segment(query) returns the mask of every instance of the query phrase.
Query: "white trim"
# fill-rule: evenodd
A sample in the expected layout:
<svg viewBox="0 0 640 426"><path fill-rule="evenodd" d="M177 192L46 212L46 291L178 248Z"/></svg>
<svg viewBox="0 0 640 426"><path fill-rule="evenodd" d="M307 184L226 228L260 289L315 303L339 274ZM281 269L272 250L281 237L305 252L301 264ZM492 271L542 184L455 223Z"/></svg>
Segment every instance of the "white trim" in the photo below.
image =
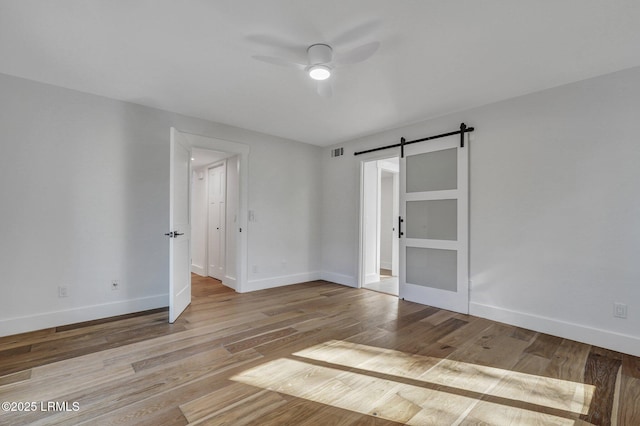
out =
<svg viewBox="0 0 640 426"><path fill-rule="evenodd" d="M224 277L222 281L221 281L223 285L224 285L234 290L235 290L237 285L237 281L235 277L225 276Z"/></svg>
<svg viewBox="0 0 640 426"><path fill-rule="evenodd" d="M270 278L249 281L242 292L246 292L273 288L283 286L302 283L311 281L320 280L321 272L308 272L306 273L302 273L282 276L278 276Z"/></svg>
<svg viewBox="0 0 640 426"><path fill-rule="evenodd" d="M357 277L340 274L326 271L322 271L320 274L321 279L330 282L347 286L355 288L358 288L358 279Z"/></svg>
<svg viewBox="0 0 640 426"><path fill-rule="evenodd" d="M385 269L390 270L392 269L392 262L389 262L381 261L380 264L381 269Z"/></svg>
<svg viewBox="0 0 640 426"><path fill-rule="evenodd" d="M152 309L167 307L168 305L169 293L154 296L80 307L66 310L55 311L39 314L11 318L0 320L0 336L6 336L38 330L110 317L144 311Z"/></svg>
<svg viewBox="0 0 640 426"><path fill-rule="evenodd" d="M636 356L640 356L640 338L624 334L586 326L528 313L472 302L469 304L470 314L476 316L548 334L610 349Z"/></svg>
<svg viewBox="0 0 640 426"><path fill-rule="evenodd" d="M445 240L423 239L415 238L406 238L406 247L429 248L445 250L458 250L464 245L457 241Z"/></svg>
<svg viewBox="0 0 640 426"><path fill-rule="evenodd" d="M192 264L191 267L191 272L201 276L206 277L207 275L204 267L198 265Z"/></svg>
<svg viewBox="0 0 640 426"><path fill-rule="evenodd" d="M459 298L459 292L427 287L410 283L405 283L402 288L402 294L399 295L400 298L405 300L456 312L468 312L468 307L467 300ZM435 303L430 305L424 301L437 300L437 307Z"/></svg>
<svg viewBox="0 0 640 426"><path fill-rule="evenodd" d="M405 198L406 201L412 201L435 200L439 200L458 199L460 192L456 189L454 190L446 190L432 191L420 192L406 193Z"/></svg>
<svg viewBox="0 0 640 426"><path fill-rule="evenodd" d="M378 273L373 273L365 275L364 284L365 285L375 282L379 282L381 280L379 272L379 267L378 269Z"/></svg>

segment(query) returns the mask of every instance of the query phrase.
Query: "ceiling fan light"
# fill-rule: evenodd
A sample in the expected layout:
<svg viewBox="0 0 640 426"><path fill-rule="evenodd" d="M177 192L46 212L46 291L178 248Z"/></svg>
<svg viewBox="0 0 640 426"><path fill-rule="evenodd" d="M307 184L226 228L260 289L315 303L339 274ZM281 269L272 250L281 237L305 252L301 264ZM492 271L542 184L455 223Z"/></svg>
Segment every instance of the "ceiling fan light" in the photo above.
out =
<svg viewBox="0 0 640 426"><path fill-rule="evenodd" d="M308 72L310 77L315 80L325 80L329 78L331 74L330 68L326 66L322 65L315 65L311 67L310 67Z"/></svg>

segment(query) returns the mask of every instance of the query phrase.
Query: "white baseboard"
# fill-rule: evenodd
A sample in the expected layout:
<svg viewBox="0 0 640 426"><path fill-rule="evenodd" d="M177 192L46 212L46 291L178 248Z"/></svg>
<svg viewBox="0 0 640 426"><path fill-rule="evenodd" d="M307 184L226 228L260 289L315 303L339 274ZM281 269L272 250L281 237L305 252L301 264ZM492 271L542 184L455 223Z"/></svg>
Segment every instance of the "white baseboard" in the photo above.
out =
<svg viewBox="0 0 640 426"><path fill-rule="evenodd" d="M169 294L162 294L143 298L120 301L96 305L86 306L65 310L5 319L0 320L0 336L5 336L44 329L49 328L121 315L153 309L164 307L168 306Z"/></svg>
<svg viewBox="0 0 640 426"><path fill-rule="evenodd" d="M222 284L232 289L236 290L237 284L237 280L235 277L225 276L223 280L222 279Z"/></svg>
<svg viewBox="0 0 640 426"><path fill-rule="evenodd" d="M382 269L386 269L391 270L392 268L392 263L390 262L380 261L380 268Z"/></svg>
<svg viewBox="0 0 640 426"><path fill-rule="evenodd" d="M241 289L241 293L247 292L272 288L294 284L317 280L320 279L320 272L306 272L308 273L292 274L293 275L280 276L269 278L249 281L246 286L246 288Z"/></svg>
<svg viewBox="0 0 640 426"><path fill-rule="evenodd" d="M321 279L327 281L347 286L357 288L358 286L357 278L355 277L326 271L322 271L320 274Z"/></svg>
<svg viewBox="0 0 640 426"><path fill-rule="evenodd" d="M373 273L365 275L364 285L380 281L380 274L378 273Z"/></svg>
<svg viewBox="0 0 640 426"><path fill-rule="evenodd" d="M204 267L198 265L192 264L191 267L191 272L201 276L206 277L207 275Z"/></svg>
<svg viewBox="0 0 640 426"><path fill-rule="evenodd" d="M509 324L548 334L614 350L636 356L640 356L640 339L633 336L562 321L556 319L510 310L503 308L476 303L470 303L469 307L471 315Z"/></svg>

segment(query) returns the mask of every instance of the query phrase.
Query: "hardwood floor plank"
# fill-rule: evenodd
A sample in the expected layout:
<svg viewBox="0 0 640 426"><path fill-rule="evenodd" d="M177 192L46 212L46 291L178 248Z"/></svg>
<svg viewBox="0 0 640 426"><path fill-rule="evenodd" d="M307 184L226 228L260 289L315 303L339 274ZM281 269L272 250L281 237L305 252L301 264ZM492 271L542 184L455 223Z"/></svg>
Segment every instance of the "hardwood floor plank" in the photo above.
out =
<svg viewBox="0 0 640 426"><path fill-rule="evenodd" d="M617 376L622 363L620 354L615 353L597 348L592 348L585 365L584 378L585 383L595 386L595 390L590 405L588 414L582 416L581 418L588 422L605 426L610 425L611 421L613 406L615 385Z"/></svg>
<svg viewBox="0 0 640 426"><path fill-rule="evenodd" d="M0 386L21 382L25 381L30 379L32 374L32 370L24 370L17 373L7 375L0 377Z"/></svg>
<svg viewBox="0 0 640 426"><path fill-rule="evenodd" d="M405 315L381 325L380 328L390 331L396 331L402 328L415 323L425 318L435 314L441 310L431 307L427 307L422 310Z"/></svg>
<svg viewBox="0 0 640 426"><path fill-rule="evenodd" d="M617 416L619 426L620 425L640 425L640 378L624 375L621 376L620 398Z"/></svg>
<svg viewBox="0 0 640 426"><path fill-rule="evenodd" d="M95 320L71 324L70 325L55 327L56 334L57 333L70 330L74 330L80 328L84 328L107 323L121 321L130 318L142 317L151 315L157 313L162 313L163 316L168 314L168 308L160 308L127 314L111 317Z"/></svg>
<svg viewBox="0 0 640 426"><path fill-rule="evenodd" d="M570 340L564 339L554 354L548 366L542 374L549 377L575 382L582 382L584 379L584 372L587 359L591 350L591 346L583 344Z"/></svg>
<svg viewBox="0 0 640 426"><path fill-rule="evenodd" d="M158 323L127 331L122 331L115 333L107 333L104 338L97 341L92 340L93 344L86 346L79 346L73 345L69 348L63 346L53 351L32 351L13 356L7 361L3 361L0 365L0 376L16 372L37 366L73 358L79 357L84 355L151 339L155 337L174 333L178 333L186 329L180 324Z"/></svg>
<svg viewBox="0 0 640 426"><path fill-rule="evenodd" d="M268 413L272 412L288 402L276 392L263 390L255 394L245 398L240 402L224 408L198 421L189 423L191 425L205 425L220 426L225 425L234 426L251 425L260 424L259 419Z"/></svg>
<svg viewBox="0 0 640 426"><path fill-rule="evenodd" d="M622 369L622 374L633 378L640 379L640 358L624 354L623 356Z"/></svg>
<svg viewBox="0 0 640 426"><path fill-rule="evenodd" d="M421 351L429 347L435 342L467 324L465 321L453 318L450 318L445 321L429 328L425 328L424 324L415 323L411 326L407 326L409 333L396 341L395 348L401 351L409 353L421 353Z"/></svg>
<svg viewBox="0 0 640 426"><path fill-rule="evenodd" d="M4 359L20 354L30 353L33 345L25 345L23 346L18 346L3 350L0 350L0 359Z"/></svg>
<svg viewBox="0 0 640 426"><path fill-rule="evenodd" d="M529 342L535 337L536 337L537 333L533 331L525 329L518 327L516 327L511 335L511 337Z"/></svg>
<svg viewBox="0 0 640 426"><path fill-rule="evenodd" d="M288 328L281 329L271 332L262 334L230 344L225 345L225 348L231 353L236 353L262 345L296 333L298 332L293 328L288 327Z"/></svg>
<svg viewBox="0 0 640 426"><path fill-rule="evenodd" d="M532 355L536 355L545 358L550 359L556 351L564 339L557 337L542 333L538 333L535 337L533 341L524 351L524 352Z"/></svg>
<svg viewBox="0 0 640 426"><path fill-rule="evenodd" d="M235 382L228 382L225 386L201 397L180 405L180 409L189 422L194 422L226 409L239 402L242 402L248 398L263 391L259 388Z"/></svg>

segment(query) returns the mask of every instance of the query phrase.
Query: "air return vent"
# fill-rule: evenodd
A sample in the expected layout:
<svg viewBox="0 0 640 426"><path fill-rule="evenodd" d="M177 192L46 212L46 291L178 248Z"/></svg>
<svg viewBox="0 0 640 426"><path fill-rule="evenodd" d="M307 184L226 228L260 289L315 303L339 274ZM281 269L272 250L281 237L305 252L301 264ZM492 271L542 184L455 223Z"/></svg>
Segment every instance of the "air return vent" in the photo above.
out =
<svg viewBox="0 0 640 426"><path fill-rule="evenodd" d="M336 148L331 150L331 157L335 157L342 156L344 153L344 148L340 147L342 148Z"/></svg>

